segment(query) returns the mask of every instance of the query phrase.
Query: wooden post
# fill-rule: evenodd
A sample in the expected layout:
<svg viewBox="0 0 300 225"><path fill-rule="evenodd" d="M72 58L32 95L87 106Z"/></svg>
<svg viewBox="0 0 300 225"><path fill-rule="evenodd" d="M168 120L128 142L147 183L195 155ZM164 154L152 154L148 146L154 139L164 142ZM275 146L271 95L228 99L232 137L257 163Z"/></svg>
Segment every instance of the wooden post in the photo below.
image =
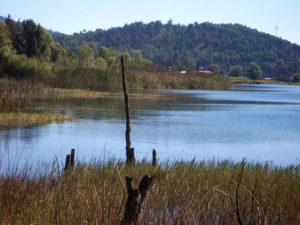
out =
<svg viewBox="0 0 300 225"><path fill-rule="evenodd" d="M65 166L65 170L64 168L65 171L68 170L68 169L70 165L71 154L70 156L69 153L66 157Z"/></svg>
<svg viewBox="0 0 300 225"><path fill-rule="evenodd" d="M143 208L144 202L147 196L148 191L153 180L153 176L151 176L145 175L140 182L138 188L134 188L132 182L133 178L126 176L126 178L125 176L128 195L127 201L125 207L125 211L124 216L121 222L121 225L129 225L133 223L138 225L139 217Z"/></svg>
<svg viewBox="0 0 300 225"><path fill-rule="evenodd" d="M130 121L129 107L127 90L126 85L126 78L125 69L124 56L121 56L121 60L122 76L122 82L124 94L125 103L126 121L126 130L125 134L126 140L126 153L127 163L134 163L135 161L134 154L134 150L132 147L131 149L130 133L131 132Z"/></svg>
<svg viewBox="0 0 300 225"><path fill-rule="evenodd" d="M152 154L152 166L155 167L157 163L156 155L156 151L157 150L153 149Z"/></svg>
<svg viewBox="0 0 300 225"><path fill-rule="evenodd" d="M74 166L75 154L75 149L71 149L71 156L70 165L73 166Z"/></svg>

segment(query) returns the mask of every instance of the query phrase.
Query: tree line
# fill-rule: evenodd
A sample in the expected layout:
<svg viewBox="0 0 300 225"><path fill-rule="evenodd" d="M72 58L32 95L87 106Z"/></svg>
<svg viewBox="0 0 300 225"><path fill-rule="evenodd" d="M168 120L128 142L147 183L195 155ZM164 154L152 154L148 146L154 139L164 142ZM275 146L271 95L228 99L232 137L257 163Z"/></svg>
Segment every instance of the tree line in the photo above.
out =
<svg viewBox="0 0 300 225"><path fill-rule="evenodd" d="M172 20L166 24L157 21L146 24L138 22L127 25L106 30L97 29L96 31L85 31L66 36L59 33L53 33L54 40L60 41L65 37L65 44L68 49L75 49L78 43L86 42L91 48L96 49L101 46L112 47L121 51L128 51L131 49L137 49L141 50L144 57L162 66L171 66L179 68L186 67L191 70L195 69L199 66L207 66L211 63L219 64L222 72L229 73L231 67L235 65L239 65L246 69L250 63L254 63L260 66L266 76L271 77L278 77L285 78L300 71L300 46L289 42L280 38L237 24L230 24L194 23L187 26L178 24L172 24Z"/></svg>
<svg viewBox="0 0 300 225"><path fill-rule="evenodd" d="M54 73L60 69L89 68L104 71L116 69L120 67L119 59L122 54L126 61L126 68L137 71L153 71L161 69L157 65L153 64L151 60L143 58L141 51L132 49L128 52L119 51L112 48L108 48L101 46L96 49L90 47L86 42L81 42L72 49L67 49L65 45L65 37L58 42L54 41L52 35L43 28L40 24L36 24L33 20L15 21L9 16L5 19L4 23L0 21L0 76L7 76L17 78L21 78L39 75L48 75Z"/></svg>

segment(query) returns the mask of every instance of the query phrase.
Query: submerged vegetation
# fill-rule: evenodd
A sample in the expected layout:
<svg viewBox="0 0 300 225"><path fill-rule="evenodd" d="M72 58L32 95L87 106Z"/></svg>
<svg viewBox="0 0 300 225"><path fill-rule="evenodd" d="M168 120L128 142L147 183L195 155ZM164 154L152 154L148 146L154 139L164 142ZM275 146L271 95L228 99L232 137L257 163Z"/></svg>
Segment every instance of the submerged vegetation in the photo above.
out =
<svg viewBox="0 0 300 225"><path fill-rule="evenodd" d="M144 161L138 163L134 166L113 160L105 161L94 161L87 164L77 162L73 170L62 172L60 167L47 168L46 173L41 173L44 169L34 171L28 167L20 171L7 174L2 171L0 178L0 224L120 224L124 211L126 198L125 175L133 177L135 187L144 174L154 175L154 181L149 191L145 208L141 215L140 224L237 224L237 214L236 210L238 207L240 218L244 224L296 224L299 219L300 198L299 189L300 182L299 167L292 166L285 168L276 167L271 164L235 163L227 161L219 162L165 162L154 167Z"/></svg>

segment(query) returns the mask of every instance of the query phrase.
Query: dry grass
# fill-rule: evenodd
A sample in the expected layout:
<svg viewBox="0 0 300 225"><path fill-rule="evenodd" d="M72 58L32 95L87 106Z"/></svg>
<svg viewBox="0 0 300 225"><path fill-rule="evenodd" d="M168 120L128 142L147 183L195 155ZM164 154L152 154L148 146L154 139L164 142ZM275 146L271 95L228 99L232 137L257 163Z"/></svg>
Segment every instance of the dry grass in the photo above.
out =
<svg viewBox="0 0 300 225"><path fill-rule="evenodd" d="M62 172L56 165L46 174L42 174L37 171L33 172L27 167L23 171L8 175L2 174L0 178L0 224L119 224L122 218L127 195L124 180L125 174L134 177L134 185L136 186L143 175L148 174L154 175L155 179L149 191L145 209L142 214L140 224L237 224L236 212L230 198L235 202L238 178L241 174L242 164L225 161L221 162L185 162L163 163L154 168L149 164L143 161L134 166L127 166L123 163L112 160L104 163L95 161L88 164L77 163L74 171ZM248 224L252 215L252 224L297 224L299 220L300 198L300 186L299 167L292 166L285 168L274 167L267 164L246 164L239 185L238 199L241 218L244 224Z"/></svg>
<svg viewBox="0 0 300 225"><path fill-rule="evenodd" d="M232 84L288 84L299 85L299 83L287 82L274 79L268 80L253 80L246 77L230 77L230 80Z"/></svg>
<svg viewBox="0 0 300 225"><path fill-rule="evenodd" d="M110 92L94 91L87 90L81 89L71 89L53 88L49 88L48 90L53 93L52 94L53 98L61 99L62 98L87 98L85 99L97 98L110 95Z"/></svg>
<svg viewBox="0 0 300 225"><path fill-rule="evenodd" d="M31 113L19 112L15 113L11 112L12 113L0 113L0 123L10 125L24 124L28 125L39 124L56 121L57 122L72 121L74 118L72 116L66 115L55 115L48 113Z"/></svg>

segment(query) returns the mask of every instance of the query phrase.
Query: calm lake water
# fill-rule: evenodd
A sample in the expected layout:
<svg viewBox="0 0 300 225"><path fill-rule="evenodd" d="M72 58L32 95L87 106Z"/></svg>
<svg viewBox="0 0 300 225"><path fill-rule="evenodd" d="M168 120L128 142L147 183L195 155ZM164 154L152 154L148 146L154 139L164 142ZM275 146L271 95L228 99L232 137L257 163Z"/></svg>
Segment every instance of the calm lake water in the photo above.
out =
<svg viewBox="0 0 300 225"><path fill-rule="evenodd" d="M131 120L132 131L131 133L132 145L135 149L136 157L139 160L146 158L150 160L153 148L157 150L159 161L178 159L189 160L194 159L199 160L219 160L227 159L235 161L240 161L244 158L251 162L261 162L270 161L275 165L285 166L300 163L300 86L286 85L237 85L230 91L182 90L148 91L138 91L130 94ZM61 124L53 123L41 126L5 129L0 130L0 162L2 169L10 168L16 162L22 164L23 160L31 163L44 162L51 162L57 159L62 162L71 148L75 148L77 152L77 158L82 160L115 158L125 160L125 121L123 97L120 93L98 99L88 100L67 101L59 103L44 105L50 112L72 114L78 120Z"/></svg>

